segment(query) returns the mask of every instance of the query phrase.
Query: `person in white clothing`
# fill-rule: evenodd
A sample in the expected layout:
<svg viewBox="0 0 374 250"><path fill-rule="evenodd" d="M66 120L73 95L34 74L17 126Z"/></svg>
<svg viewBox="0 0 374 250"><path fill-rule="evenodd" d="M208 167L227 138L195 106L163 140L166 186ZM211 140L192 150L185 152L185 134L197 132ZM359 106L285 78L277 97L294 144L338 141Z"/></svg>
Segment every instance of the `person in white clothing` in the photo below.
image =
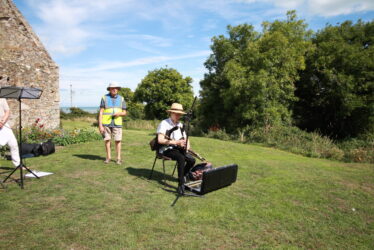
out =
<svg viewBox="0 0 374 250"><path fill-rule="evenodd" d="M10 114L10 110L7 102L6 99L0 98L0 146L3 146L8 145L10 148L11 155L12 161L14 165L16 167L20 165L20 160L18 144L16 139L11 128L7 122L9 118Z"/></svg>
<svg viewBox="0 0 374 250"><path fill-rule="evenodd" d="M184 130L183 124L179 122L182 115L186 114L183 109L182 105L178 103L173 103L170 109L166 111L169 113L170 117L162 121L159 125L157 129L157 140L160 145L159 153L172 159L177 161L178 167L178 194L184 194L184 190L185 176L194 165L196 160L187 152L190 147L190 141L186 142L186 133Z"/></svg>

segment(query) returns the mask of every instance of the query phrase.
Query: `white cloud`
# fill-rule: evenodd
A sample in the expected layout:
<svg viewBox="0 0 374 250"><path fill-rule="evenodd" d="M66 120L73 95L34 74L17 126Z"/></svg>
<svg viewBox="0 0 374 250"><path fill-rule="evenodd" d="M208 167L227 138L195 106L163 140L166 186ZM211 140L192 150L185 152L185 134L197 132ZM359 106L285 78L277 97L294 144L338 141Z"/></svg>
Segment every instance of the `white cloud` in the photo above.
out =
<svg viewBox="0 0 374 250"><path fill-rule="evenodd" d="M89 40L93 38L97 38L96 34L99 26L98 23L111 17L112 14L121 10L119 7L126 5L133 6L135 1L129 0L96 1L84 0L73 0L69 1L57 0L48 0L43 2L35 0L27 0L30 7L34 9L36 15L42 23L35 25L36 31L48 49L53 54L58 54L68 55L75 54L87 49Z"/></svg>
<svg viewBox="0 0 374 250"><path fill-rule="evenodd" d="M128 41L133 41L142 43L146 43L152 46L159 47L169 47L173 45L173 43L171 39L161 37L152 35L144 34L129 34L127 35L120 35L115 37L120 38L122 38L127 40Z"/></svg>
<svg viewBox="0 0 374 250"><path fill-rule="evenodd" d="M202 30L204 31L208 31L216 29L218 26L217 21L213 19L209 19L205 21L202 25Z"/></svg>
<svg viewBox="0 0 374 250"><path fill-rule="evenodd" d="M328 0L330 1L322 0L309 0L307 6L311 13L315 15L325 16L326 17L342 15L366 11L370 11L374 10L374 1L370 0L358 0L354 1L350 0Z"/></svg>
<svg viewBox="0 0 374 250"><path fill-rule="evenodd" d="M250 5L259 4L271 4L278 8L284 10L288 10L295 9L301 12L319 16L328 17L333 16L344 15L366 11L370 11L374 10L374 0L290 0L286 1L280 0L234 0L235 2L240 3L245 3Z"/></svg>
<svg viewBox="0 0 374 250"><path fill-rule="evenodd" d="M95 72L109 70L121 69L131 67L151 64L160 63L165 63L173 61L192 58L201 57L206 57L212 52L208 50L202 50L204 51L199 51L183 55L173 56L162 56L148 57L136 59L131 61L107 62L102 63L93 67L87 68L80 68L79 71L87 73L90 72Z"/></svg>
<svg viewBox="0 0 374 250"><path fill-rule="evenodd" d="M207 50L202 50L191 53L174 56L162 56L141 58L130 61L110 62L103 62L88 68L78 66L76 67L62 67L60 70L61 79L60 80L60 88L66 90L70 88L70 84L72 84L75 91L74 105L81 106L94 106L93 100L98 100L105 91L106 87L110 81L118 81L123 87L128 87L134 90L141 79L145 77L149 68L154 68L159 67L163 64L173 65L173 62L181 61L195 58L203 60L211 53ZM189 71L184 72L180 71L183 74L191 76L194 78L193 86L196 94L199 88L198 83L201 78L202 80L204 67L202 66ZM62 106L69 106L70 100L69 91L61 91L61 102ZM138 67L138 66L148 65L148 67ZM202 62L196 65L203 65ZM132 70L123 70L130 68Z"/></svg>
<svg viewBox="0 0 374 250"><path fill-rule="evenodd" d="M153 1L141 0L102 0L98 1L86 0L47 0L43 1L27 0L30 7L34 9L41 22L36 29L46 46L52 53L61 54L76 54L88 48L90 39L98 39L97 35L105 22L115 17L122 17L121 21L129 25L132 21L132 27L143 20L157 21L169 29L178 29L182 26L187 29L195 20L200 20L198 14L205 11L216 14L233 23L244 18L267 20L266 13L281 12L291 9L295 9L302 13L327 17L358 12L374 10L374 0L291 0L287 1L279 0L201 0L159 0L156 5ZM173 44L170 39L164 39L156 36L144 35L138 35L138 41L146 41L150 46L167 47ZM202 24L205 30L215 28L214 15L212 20Z"/></svg>
<svg viewBox="0 0 374 250"><path fill-rule="evenodd" d="M68 54L76 53L86 48L82 42L89 37L89 33L79 26L87 17L87 13L86 9L77 7L76 8L66 5L62 0L39 5L39 10L37 14L42 21L42 25L37 28L42 39L53 54L54 52Z"/></svg>

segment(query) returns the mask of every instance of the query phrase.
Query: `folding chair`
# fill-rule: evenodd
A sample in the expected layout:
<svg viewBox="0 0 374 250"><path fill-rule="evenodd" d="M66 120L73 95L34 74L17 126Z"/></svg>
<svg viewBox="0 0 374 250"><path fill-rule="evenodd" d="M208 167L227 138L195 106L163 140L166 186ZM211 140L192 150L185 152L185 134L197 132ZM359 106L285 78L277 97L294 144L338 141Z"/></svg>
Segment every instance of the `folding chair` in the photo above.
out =
<svg viewBox="0 0 374 250"><path fill-rule="evenodd" d="M172 159L161 154L159 154L156 150L156 153L154 161L151 172L149 179L151 179L153 174L154 169L157 159L158 159L162 160L163 166L164 183L164 185L166 185L166 181L165 166L165 161L172 161ZM176 163L173 170L172 176L173 178L177 165L177 161Z"/></svg>

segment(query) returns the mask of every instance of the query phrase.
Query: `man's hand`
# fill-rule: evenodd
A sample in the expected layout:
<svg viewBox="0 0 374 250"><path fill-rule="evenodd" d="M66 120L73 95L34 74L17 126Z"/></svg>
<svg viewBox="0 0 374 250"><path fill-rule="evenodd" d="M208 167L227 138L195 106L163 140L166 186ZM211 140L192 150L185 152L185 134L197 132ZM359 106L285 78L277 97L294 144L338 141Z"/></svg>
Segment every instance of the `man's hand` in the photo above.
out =
<svg viewBox="0 0 374 250"><path fill-rule="evenodd" d="M105 130L103 125L99 125L99 130L101 134L103 134Z"/></svg>
<svg viewBox="0 0 374 250"><path fill-rule="evenodd" d="M1 120L0 122L0 127L1 129L4 125L4 124Z"/></svg>
<svg viewBox="0 0 374 250"><path fill-rule="evenodd" d="M176 145L181 147L184 148L186 147L186 141L187 140L184 139L176 141Z"/></svg>

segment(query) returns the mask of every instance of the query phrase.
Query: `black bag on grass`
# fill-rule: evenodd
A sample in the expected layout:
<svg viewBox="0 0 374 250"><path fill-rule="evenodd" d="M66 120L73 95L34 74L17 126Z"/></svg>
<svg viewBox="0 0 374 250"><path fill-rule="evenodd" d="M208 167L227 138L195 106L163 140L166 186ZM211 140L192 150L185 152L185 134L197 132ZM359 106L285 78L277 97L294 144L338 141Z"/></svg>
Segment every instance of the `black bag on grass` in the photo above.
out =
<svg viewBox="0 0 374 250"><path fill-rule="evenodd" d="M46 156L47 155L51 154L55 152L55 146L53 142L51 141L53 140L48 140L47 142L43 142L41 145L41 149L42 155Z"/></svg>
<svg viewBox="0 0 374 250"><path fill-rule="evenodd" d="M41 144L34 143L28 144L30 143L22 143L21 148L21 155L33 154L35 156L39 156L43 153L42 152Z"/></svg>
<svg viewBox="0 0 374 250"><path fill-rule="evenodd" d="M21 148L21 154L24 155L28 154L32 154L36 157L41 155L45 156L51 154L55 152L55 146L51 139L46 142L40 143L22 143Z"/></svg>

